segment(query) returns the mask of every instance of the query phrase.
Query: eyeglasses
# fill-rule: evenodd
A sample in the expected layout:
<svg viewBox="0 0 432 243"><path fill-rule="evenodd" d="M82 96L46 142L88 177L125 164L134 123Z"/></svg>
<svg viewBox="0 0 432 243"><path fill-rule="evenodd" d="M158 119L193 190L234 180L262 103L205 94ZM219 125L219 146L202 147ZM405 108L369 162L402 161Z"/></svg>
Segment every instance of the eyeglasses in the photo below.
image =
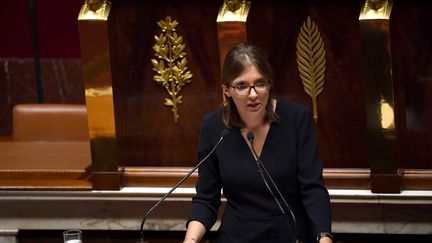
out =
<svg viewBox="0 0 432 243"><path fill-rule="evenodd" d="M237 95L241 96L245 96L248 95L252 87L253 89L254 87L255 92L261 94L267 93L269 89L268 84L266 81L260 81L252 85L250 85L242 83L237 84L228 86L234 88L235 91Z"/></svg>

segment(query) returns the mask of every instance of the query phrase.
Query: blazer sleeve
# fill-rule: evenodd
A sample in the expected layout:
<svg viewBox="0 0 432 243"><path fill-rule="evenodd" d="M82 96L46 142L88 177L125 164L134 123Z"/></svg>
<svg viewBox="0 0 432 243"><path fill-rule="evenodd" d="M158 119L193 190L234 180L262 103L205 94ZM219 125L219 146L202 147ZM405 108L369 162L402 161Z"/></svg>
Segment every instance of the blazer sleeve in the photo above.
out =
<svg viewBox="0 0 432 243"><path fill-rule="evenodd" d="M316 235L321 232L331 232L331 211L330 198L327 190L324 185L323 175L322 177L323 167L319 156L316 137L315 133L315 129L312 123L310 113L308 109L303 109L299 117L297 123L297 154L299 170L297 176L300 183L300 190L302 201L308 215L312 222L315 236Z"/></svg>
<svg viewBox="0 0 432 243"><path fill-rule="evenodd" d="M219 171L217 158L214 152L201 166L198 170L198 174L199 174L196 186L196 195L192 200L192 207L188 217L188 222L195 220L201 222L205 227L208 232L216 221L219 207L221 203L221 196L222 180ZM213 129L204 121L201 127L198 150L200 160L207 156L216 143L211 132Z"/></svg>

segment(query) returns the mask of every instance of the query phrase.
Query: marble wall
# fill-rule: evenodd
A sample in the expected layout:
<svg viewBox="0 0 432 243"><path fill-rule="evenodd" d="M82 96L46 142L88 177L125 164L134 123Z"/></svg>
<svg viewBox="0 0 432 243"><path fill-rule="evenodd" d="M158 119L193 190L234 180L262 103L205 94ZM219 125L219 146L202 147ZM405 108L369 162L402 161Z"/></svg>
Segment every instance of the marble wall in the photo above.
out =
<svg viewBox="0 0 432 243"><path fill-rule="evenodd" d="M15 104L32 103L38 103L38 95L36 89L36 81L34 59L30 58L22 58L24 59L12 58L8 59L4 58L0 60L0 136L10 136L12 132L12 110ZM44 103L56 103L81 104L85 104L83 77L81 70L81 59L40 59L42 82L44 92L43 99Z"/></svg>

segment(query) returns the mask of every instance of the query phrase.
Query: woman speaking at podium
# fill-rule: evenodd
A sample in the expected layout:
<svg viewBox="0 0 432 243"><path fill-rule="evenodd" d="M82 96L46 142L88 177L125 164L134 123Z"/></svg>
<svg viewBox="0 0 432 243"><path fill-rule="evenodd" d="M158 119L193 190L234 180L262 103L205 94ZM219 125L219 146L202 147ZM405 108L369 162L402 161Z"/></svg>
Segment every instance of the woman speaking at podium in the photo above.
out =
<svg viewBox="0 0 432 243"><path fill-rule="evenodd" d="M332 242L330 203L329 194L323 183L322 164L318 153L315 133L309 110L301 105L286 101L275 99L272 94L273 80L271 68L263 51L257 47L249 44L241 44L231 49L226 56L222 70L221 81L224 98L223 108L203 118L198 149L200 159L204 158L220 139L221 133L226 127L232 130L225 137L217 149L199 169L199 176L196 186L196 195L192 201L192 208L188 218L187 229L184 243L198 243L206 232L210 230L216 221L221 200L221 189L227 201L226 206L217 235L217 243L289 243L298 240L302 242Z"/></svg>

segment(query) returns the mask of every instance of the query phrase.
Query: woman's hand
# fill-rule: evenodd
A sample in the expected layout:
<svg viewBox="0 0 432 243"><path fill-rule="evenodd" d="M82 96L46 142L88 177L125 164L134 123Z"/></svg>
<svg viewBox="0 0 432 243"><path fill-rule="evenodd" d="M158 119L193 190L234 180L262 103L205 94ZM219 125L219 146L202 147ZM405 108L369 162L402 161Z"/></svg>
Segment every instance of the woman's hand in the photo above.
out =
<svg viewBox="0 0 432 243"><path fill-rule="evenodd" d="M196 239L194 238L187 238L182 242L185 243L197 243Z"/></svg>
<svg viewBox="0 0 432 243"><path fill-rule="evenodd" d="M328 237L322 237L319 241L319 243L332 243L332 239Z"/></svg>
<svg viewBox="0 0 432 243"><path fill-rule="evenodd" d="M197 221L190 221L188 224L188 226L185 237L183 243L198 243L204 235L205 233L205 228L203 224Z"/></svg>

